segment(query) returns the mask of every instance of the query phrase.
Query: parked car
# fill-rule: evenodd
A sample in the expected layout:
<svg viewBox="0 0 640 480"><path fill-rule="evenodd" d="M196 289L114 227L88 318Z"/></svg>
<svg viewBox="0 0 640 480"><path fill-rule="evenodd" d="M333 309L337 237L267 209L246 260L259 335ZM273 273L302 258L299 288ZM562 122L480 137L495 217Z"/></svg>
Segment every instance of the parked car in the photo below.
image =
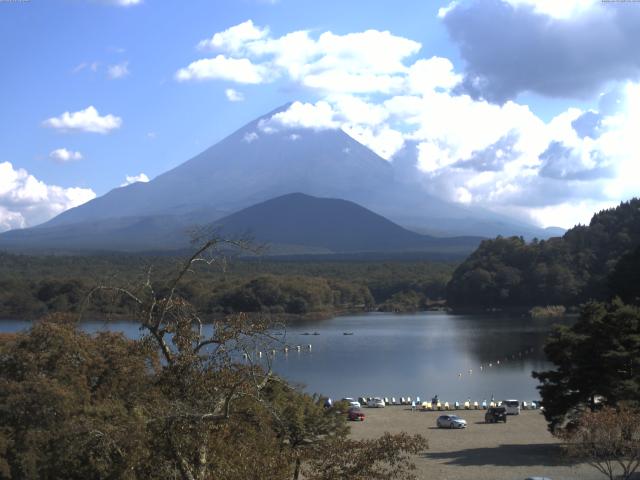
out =
<svg viewBox="0 0 640 480"><path fill-rule="evenodd" d="M363 411L358 407L353 407L349 409L347 417L349 421L364 421L365 417L365 415Z"/></svg>
<svg viewBox="0 0 640 480"><path fill-rule="evenodd" d="M507 411L506 407L499 406L501 407L491 407L486 411L485 416L485 423L496 423L501 421L505 423L507 422Z"/></svg>
<svg viewBox="0 0 640 480"><path fill-rule="evenodd" d="M375 397L368 400L367 405L368 407L377 408L383 408L385 407L385 403L382 399L378 397Z"/></svg>
<svg viewBox="0 0 640 480"><path fill-rule="evenodd" d="M520 403L518 400L510 399L502 401L501 406L505 407L506 409L506 414L509 415L519 415L520 413Z"/></svg>
<svg viewBox="0 0 640 480"><path fill-rule="evenodd" d="M357 401L350 397L346 397L342 399L343 402L347 402L349 405L349 407L361 407L361 403Z"/></svg>
<svg viewBox="0 0 640 480"><path fill-rule="evenodd" d="M436 423L438 428L466 428L467 424L466 420L463 419L455 415L443 415L438 417Z"/></svg>

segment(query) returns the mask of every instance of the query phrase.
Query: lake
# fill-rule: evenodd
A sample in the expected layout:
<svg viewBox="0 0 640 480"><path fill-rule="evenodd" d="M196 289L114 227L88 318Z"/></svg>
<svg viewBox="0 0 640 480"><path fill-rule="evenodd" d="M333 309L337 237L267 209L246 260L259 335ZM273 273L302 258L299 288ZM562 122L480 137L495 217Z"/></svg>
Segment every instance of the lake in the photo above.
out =
<svg viewBox="0 0 640 480"><path fill-rule="evenodd" d="M289 326L282 340L293 347L286 355L279 349L273 359L273 369L292 382L304 384L307 391L324 393L334 398L368 396L418 396L428 399L437 394L442 401L490 400L493 395L496 399L514 398L527 401L539 398L531 371L551 368L542 350L546 336L557 320L535 319L505 315L457 315L441 312L426 312L411 314L373 313L343 316ZM90 321L82 324L86 331L93 332L103 329L120 330L133 338L139 334L137 325L126 322L109 323ZM0 332L11 332L28 328L30 321L0 320ZM296 352L295 345L301 345L301 352Z"/></svg>

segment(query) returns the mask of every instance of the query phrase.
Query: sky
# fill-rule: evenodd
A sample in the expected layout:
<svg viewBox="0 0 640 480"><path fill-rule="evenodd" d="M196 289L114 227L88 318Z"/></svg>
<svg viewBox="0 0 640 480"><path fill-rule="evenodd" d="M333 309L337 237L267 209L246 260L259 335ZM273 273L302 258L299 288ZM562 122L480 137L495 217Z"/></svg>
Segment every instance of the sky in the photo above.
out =
<svg viewBox="0 0 640 480"><path fill-rule="evenodd" d="M268 120L286 128L341 129L392 163L395 155L411 158L425 191L450 201L482 207L547 226L569 227L589 221L593 213L640 194L640 58L635 47L640 43L640 3L605 0L466 0L454 1L322 0L103 0L0 0L0 231L33 226L119 186L149 180L191 158L250 121L291 101L289 109Z"/></svg>

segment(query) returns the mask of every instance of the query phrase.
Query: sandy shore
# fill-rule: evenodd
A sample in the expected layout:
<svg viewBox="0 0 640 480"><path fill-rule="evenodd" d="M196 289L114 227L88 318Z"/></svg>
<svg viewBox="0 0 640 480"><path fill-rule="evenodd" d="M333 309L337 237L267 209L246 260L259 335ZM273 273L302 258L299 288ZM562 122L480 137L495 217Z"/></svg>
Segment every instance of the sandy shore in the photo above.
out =
<svg viewBox="0 0 640 480"><path fill-rule="evenodd" d="M563 456L557 440L547 432L544 418L539 411L524 411L518 416L509 416L506 424L484 424L484 411L453 411L467 421L469 426L463 430L436 429L436 418L444 412L413 412L407 407L393 406L379 409L363 408L366 418L365 422L351 422L351 436L356 439L377 437L385 432L396 433L403 431L413 434L420 433L428 439L430 449L415 458L419 479L472 480L523 480L530 476L541 476L556 480L595 480L605 478L589 465L569 463Z"/></svg>

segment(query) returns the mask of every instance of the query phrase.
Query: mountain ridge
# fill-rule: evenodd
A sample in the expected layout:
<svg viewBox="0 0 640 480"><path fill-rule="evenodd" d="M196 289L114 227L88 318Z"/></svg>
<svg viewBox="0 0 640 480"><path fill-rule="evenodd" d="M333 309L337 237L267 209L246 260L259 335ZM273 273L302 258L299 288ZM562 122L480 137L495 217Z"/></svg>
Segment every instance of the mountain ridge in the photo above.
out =
<svg viewBox="0 0 640 480"><path fill-rule="evenodd" d="M175 215L116 218L8 232L0 236L0 247L25 251L38 250L40 245L46 245L49 251L122 251L129 252L186 250L191 240L188 229L195 233L212 232L227 238L239 238L250 232L257 242L270 244L269 255L303 255L387 252L415 252L449 254L460 256L470 253L482 241L480 237L435 238L412 232L357 204L345 200L320 198L300 193L291 193L253 205L214 222L197 226L189 224L183 217Z"/></svg>
<svg viewBox="0 0 640 480"><path fill-rule="evenodd" d="M432 249L470 251L477 246L482 239L478 237L457 237L441 239L412 232L392 222L386 218L355 203L339 199L319 198L296 192L271 199L252 206L230 215L214 223L223 233L237 234L247 231L253 231L257 240L278 244L287 243L325 249L333 253L401 251L416 251Z"/></svg>
<svg viewBox="0 0 640 480"><path fill-rule="evenodd" d="M62 213L44 224L15 233L8 232L0 236L0 246L20 241L35 248L48 248L50 240L61 247L66 241L70 248L84 248L101 249L113 247L140 250L147 242L150 249L176 247L183 232L195 225L206 225L253 205L294 192L322 198L340 199L353 202L386 218L403 227L438 236L466 236L522 235L528 238L549 236L544 230L488 211L447 202L428 195L412 175L407 175L407 165L387 161L340 129L281 128L270 120L276 113L286 111L287 104L252 121L194 157L146 183L138 183L114 189L102 196Z"/></svg>
<svg viewBox="0 0 640 480"><path fill-rule="evenodd" d="M98 198L62 213L43 226L53 226L114 217L161 215L186 215L192 220L202 223L215 220L251 205L292 192L300 192L324 198L339 198L355 202L386 217L399 224L428 233L436 220L441 234L494 236L498 234L545 238L549 235L541 228L485 210L444 201L427 194L419 183L403 169L416 169L411 160L399 158L396 163L385 160L340 129L317 130L300 128L263 128L274 115L287 109L288 103L243 126L199 154L148 182L117 188Z"/></svg>

